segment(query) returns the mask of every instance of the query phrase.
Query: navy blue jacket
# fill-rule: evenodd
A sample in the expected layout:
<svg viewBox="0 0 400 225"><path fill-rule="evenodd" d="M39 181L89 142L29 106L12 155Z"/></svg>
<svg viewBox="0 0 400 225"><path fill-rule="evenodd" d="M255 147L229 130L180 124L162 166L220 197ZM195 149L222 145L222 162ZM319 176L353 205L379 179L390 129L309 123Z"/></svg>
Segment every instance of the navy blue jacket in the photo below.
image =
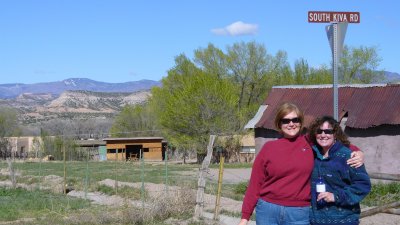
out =
<svg viewBox="0 0 400 225"><path fill-rule="evenodd" d="M336 142L329 151L329 157L324 158L317 147L313 145L313 149L315 154L314 167L311 180L311 201L312 209L310 212L310 221L312 225L322 224L327 225L334 225L338 224L345 225L354 225L359 224L360 207L359 202L370 192L371 186L370 179L367 173L364 165L358 168L354 168L347 165L346 161L350 158L351 150L346 147L340 142ZM325 202L317 204L316 182L319 176L322 177L326 185L326 191L334 194L335 202L329 203Z"/></svg>

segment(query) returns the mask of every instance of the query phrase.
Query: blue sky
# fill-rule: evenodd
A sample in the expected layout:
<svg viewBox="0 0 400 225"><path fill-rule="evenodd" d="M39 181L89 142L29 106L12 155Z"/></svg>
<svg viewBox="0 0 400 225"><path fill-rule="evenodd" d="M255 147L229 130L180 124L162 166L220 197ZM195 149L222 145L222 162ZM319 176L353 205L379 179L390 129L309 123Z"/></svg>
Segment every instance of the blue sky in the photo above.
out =
<svg viewBox="0 0 400 225"><path fill-rule="evenodd" d="M144 79L159 80L167 75L167 71L175 65L174 58L182 53L192 59L194 50L206 47L210 43L223 50L235 43L253 41L264 44L269 54L274 54L279 50L287 51L290 65L297 59L304 58L313 66L317 67L322 64L328 65L331 60L330 48L325 32L325 27L329 23L308 23L307 16L308 11L333 11L360 12L360 24L349 24L346 35L345 44L352 47L377 47L379 55L382 59L379 69L400 73L400 0L265 0L253 1L203 0L195 1L173 0L165 1L145 0L5 0L0 0L0 83L32 83L58 81L69 78L87 78L99 81L115 83L133 81Z"/></svg>

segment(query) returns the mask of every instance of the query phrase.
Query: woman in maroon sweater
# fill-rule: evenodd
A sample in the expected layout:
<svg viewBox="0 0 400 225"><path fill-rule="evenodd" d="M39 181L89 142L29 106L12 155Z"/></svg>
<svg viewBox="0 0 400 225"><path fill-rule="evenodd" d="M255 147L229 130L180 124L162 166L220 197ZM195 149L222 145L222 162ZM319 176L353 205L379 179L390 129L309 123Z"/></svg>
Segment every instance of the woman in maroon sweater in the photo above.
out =
<svg viewBox="0 0 400 225"><path fill-rule="evenodd" d="M242 218L239 225L246 225L255 207L256 211L256 221L257 225L273 225L293 224L304 225L309 224L310 197L310 179L314 161L313 151L307 138L301 134L304 117L303 114L296 105L289 103L285 103L279 107L274 123L276 127L283 137L279 139L265 143L254 162L251 176L242 205ZM349 162L356 166L362 165L362 155L358 155Z"/></svg>

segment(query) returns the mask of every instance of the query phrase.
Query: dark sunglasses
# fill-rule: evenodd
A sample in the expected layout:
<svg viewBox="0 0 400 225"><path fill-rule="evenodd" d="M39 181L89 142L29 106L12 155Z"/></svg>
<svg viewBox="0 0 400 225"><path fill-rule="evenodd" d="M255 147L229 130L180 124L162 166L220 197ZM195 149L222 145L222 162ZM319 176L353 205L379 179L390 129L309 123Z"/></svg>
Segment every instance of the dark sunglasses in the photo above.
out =
<svg viewBox="0 0 400 225"><path fill-rule="evenodd" d="M289 119L284 118L282 120L281 118L281 123L284 124L289 124L291 122L295 123L299 123L301 122L299 118L297 117Z"/></svg>
<svg viewBox="0 0 400 225"><path fill-rule="evenodd" d="M323 131L325 134L333 134L333 129L317 129L316 132L318 134L322 134Z"/></svg>

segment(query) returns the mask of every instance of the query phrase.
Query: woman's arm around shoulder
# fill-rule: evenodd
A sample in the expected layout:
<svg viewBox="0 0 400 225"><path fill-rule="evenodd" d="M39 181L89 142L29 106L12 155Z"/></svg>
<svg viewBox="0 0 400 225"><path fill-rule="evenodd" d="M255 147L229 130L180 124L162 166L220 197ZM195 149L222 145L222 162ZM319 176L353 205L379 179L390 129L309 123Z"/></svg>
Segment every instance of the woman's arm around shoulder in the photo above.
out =
<svg viewBox="0 0 400 225"><path fill-rule="evenodd" d="M351 166L352 167L357 168L361 167L364 163L364 154L357 146L350 144L349 148L352 152L351 151L351 155L350 159L347 160L347 164Z"/></svg>

